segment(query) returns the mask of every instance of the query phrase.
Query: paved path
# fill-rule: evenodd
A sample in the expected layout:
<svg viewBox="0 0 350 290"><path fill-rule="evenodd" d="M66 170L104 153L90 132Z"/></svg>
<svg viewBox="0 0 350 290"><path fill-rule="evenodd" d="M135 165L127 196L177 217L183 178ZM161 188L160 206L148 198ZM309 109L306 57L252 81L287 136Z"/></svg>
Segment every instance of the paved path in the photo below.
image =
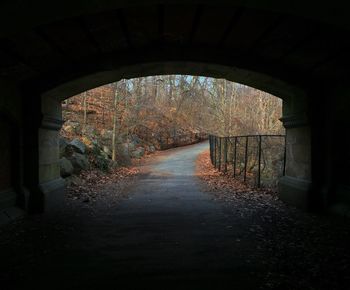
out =
<svg viewBox="0 0 350 290"><path fill-rule="evenodd" d="M220 191L220 201L215 199L217 195L203 191L204 185L194 176L195 162L197 155L208 147L206 143L166 151L149 166L149 171L141 176L128 190L128 194L123 199L107 186L101 191L96 202L84 203L80 200L72 202L56 217L51 210L48 216L32 216L4 231L0 227L0 290L42 290L113 289L192 290L261 289L341 289L350 284L349 267L349 252L350 230L348 224L324 217L306 214L286 206L269 195L260 194L227 194Z"/></svg>
<svg viewBox="0 0 350 290"><path fill-rule="evenodd" d="M94 216L86 215L77 229L72 233L68 245L62 245L61 251L49 255L38 263L44 266L39 269L33 269L31 276L34 285L40 279L38 289L180 289L257 289L259 282L258 274L260 265L255 261L250 260L252 238L245 235L247 228L232 215L222 202L217 201L209 194L202 191L199 179L194 175L196 158L200 152L208 148L207 142L196 145L170 150L168 154L150 167L150 172L141 177L131 188L128 197L119 203L108 206L100 206Z"/></svg>

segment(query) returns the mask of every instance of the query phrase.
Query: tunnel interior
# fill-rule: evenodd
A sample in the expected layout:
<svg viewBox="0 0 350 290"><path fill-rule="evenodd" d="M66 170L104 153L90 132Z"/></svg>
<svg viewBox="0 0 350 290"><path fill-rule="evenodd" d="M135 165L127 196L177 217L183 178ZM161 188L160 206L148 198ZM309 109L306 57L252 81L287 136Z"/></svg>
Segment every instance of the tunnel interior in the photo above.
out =
<svg viewBox="0 0 350 290"><path fill-rule="evenodd" d="M335 137L348 123L345 111L348 106L346 79L347 71L348 26L337 17L329 17L322 5L311 11L298 3L293 9L287 10L279 5L274 6L253 4L237 5L222 3L172 4L161 0L158 4L140 5L126 5L116 2L115 6L102 2L98 9L91 4L68 8L64 2L61 8L41 16L24 18L1 32L1 43L2 111L10 113L19 125L20 161L17 167L20 192L27 192L26 209L33 199L39 211L44 209L44 200L51 198L44 193L62 185L57 176L55 139L62 122L60 114L59 102L64 98L103 84L125 78L158 74L189 74L219 77L249 85L280 97L284 100L282 121L287 130L288 141L289 167L286 178L281 183L281 191L285 192L285 200L304 208L312 207L326 209L338 203L345 205L348 198L348 187L346 179L335 173L335 168L340 168L339 172L348 172L337 147L347 147ZM9 5L7 9L12 12L13 7ZM177 21L180 14L182 22Z"/></svg>
<svg viewBox="0 0 350 290"><path fill-rule="evenodd" d="M137 283L161 289L210 289L221 288L256 289L260 281L256 274L262 273L267 280L267 289L321 289L342 289L350 284L348 243L350 231L341 227L350 217L349 142L347 135L350 124L349 74L350 22L346 5L338 2L303 1L299 0L288 3L275 0L265 1L196 0L190 1L153 0L147 1L101 0L53 1L4 1L0 6L0 224L10 224L6 229L1 228L1 259L0 284L11 289L48 289L75 289L82 285L87 289L115 286L121 281L126 285L125 289L139 289ZM190 174L178 174L174 181L163 173L168 165L161 164L154 174L142 176L139 186L144 194L113 207L100 207L97 212L71 210L67 216L63 213L66 184L59 174L59 132L63 124L61 103L64 99L104 84L137 77L169 74L185 74L219 78L244 84L269 93L283 100L282 122L286 132L286 174L278 182L278 198L268 200L277 206L250 207L249 200L234 199L236 208L221 206L220 201L203 193L190 178ZM193 162L193 154L200 147L191 147L182 155L183 163ZM167 185L171 191L180 188L180 199L160 195ZM169 160L178 163L176 149ZM153 201L160 197L165 198L160 205ZM22 222L12 223L19 217L25 217ZM189 185L192 195L184 194Z"/></svg>

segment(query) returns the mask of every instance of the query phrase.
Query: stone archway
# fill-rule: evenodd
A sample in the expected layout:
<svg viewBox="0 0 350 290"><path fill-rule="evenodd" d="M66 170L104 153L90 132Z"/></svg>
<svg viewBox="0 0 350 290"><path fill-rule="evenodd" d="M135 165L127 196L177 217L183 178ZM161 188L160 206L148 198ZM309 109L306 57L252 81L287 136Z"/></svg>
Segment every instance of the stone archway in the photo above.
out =
<svg viewBox="0 0 350 290"><path fill-rule="evenodd" d="M42 119L38 137L39 141L39 181L40 187L49 202L51 195L53 200L59 200L58 196L63 193L56 189L63 186L59 173L58 156L58 131L62 123L61 116L61 100L94 87L124 78L161 74L189 74L216 77L222 77L233 81L238 80L243 83L262 89L274 94L283 99L283 115L282 120L287 131L287 153L286 176L280 180L279 192L282 199L292 204L307 209L309 191L311 182L310 135L310 130L307 117L308 111L305 93L301 89L291 86L284 82L266 75L228 67L222 65L190 62L160 62L156 63L143 63L122 67L118 70L108 71L103 71L65 83L42 94L41 99Z"/></svg>
<svg viewBox="0 0 350 290"><path fill-rule="evenodd" d="M273 0L264 3L257 1L215 1L199 0L194 2L158 0L154 1L79 1L74 5L69 1L38 2L34 4L23 3L21 10L14 3L3 3L0 34L0 87L13 86L13 91L4 98L11 103L18 104L23 110L10 109L24 120L21 124L24 146L22 151L24 180L31 194L34 206L42 210L45 198L45 193L63 185L57 177L55 137L61 124L58 100L84 90L125 77L154 74L185 73L221 77L246 84L271 93L283 99L284 104L283 121L289 138L287 155L290 161L286 171L288 177L281 181L281 191L286 193L285 200L304 207L309 203L321 208L338 203L349 203L349 183L346 177L349 171L346 165L349 158L346 154L341 154L337 148L347 148L350 142L333 137L349 128L348 68L350 60L348 56L350 25L344 6L333 3L295 1L290 5ZM337 167L342 174L336 174Z"/></svg>

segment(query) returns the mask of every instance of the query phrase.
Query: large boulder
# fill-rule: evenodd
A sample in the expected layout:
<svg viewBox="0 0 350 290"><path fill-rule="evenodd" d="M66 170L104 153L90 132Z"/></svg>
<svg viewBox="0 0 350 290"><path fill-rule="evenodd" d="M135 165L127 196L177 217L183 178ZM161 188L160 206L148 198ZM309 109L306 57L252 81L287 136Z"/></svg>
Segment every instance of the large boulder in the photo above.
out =
<svg viewBox="0 0 350 290"><path fill-rule="evenodd" d="M131 152L131 157L134 158L140 158L144 155L145 151L146 150L142 147L138 147L137 149Z"/></svg>
<svg viewBox="0 0 350 290"><path fill-rule="evenodd" d="M117 147L117 152L116 157L118 162L123 165L129 165L130 163L131 162L129 153L126 146L123 144L118 144Z"/></svg>
<svg viewBox="0 0 350 290"><path fill-rule="evenodd" d="M127 143L123 143L121 144L117 144L117 154L122 156L126 156L129 155L129 152Z"/></svg>
<svg viewBox="0 0 350 290"><path fill-rule="evenodd" d="M131 137L132 141L132 143L137 144L141 144L142 143L142 139L141 139L135 134L134 133Z"/></svg>
<svg viewBox="0 0 350 290"><path fill-rule="evenodd" d="M69 145L73 150L73 151L81 154L85 154L86 150L86 147L84 143L78 139L76 139L72 140L69 144Z"/></svg>
<svg viewBox="0 0 350 290"><path fill-rule="evenodd" d="M69 176L73 174L74 169L72 164L71 161L64 157L63 157L59 160L60 168L60 176L64 178Z"/></svg>
<svg viewBox="0 0 350 290"><path fill-rule="evenodd" d="M69 157L68 158L69 160L73 166L74 170L72 171L76 174L78 174L81 170L85 170L89 168L89 163L87 157L82 154L75 152Z"/></svg>

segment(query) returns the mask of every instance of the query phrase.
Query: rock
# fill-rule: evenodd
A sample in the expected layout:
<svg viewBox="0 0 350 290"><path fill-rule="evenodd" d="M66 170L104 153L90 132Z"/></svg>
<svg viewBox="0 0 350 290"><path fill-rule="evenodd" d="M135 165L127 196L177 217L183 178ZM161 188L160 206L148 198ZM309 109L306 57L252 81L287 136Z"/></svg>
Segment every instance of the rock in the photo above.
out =
<svg viewBox="0 0 350 290"><path fill-rule="evenodd" d="M94 145L94 144L93 140L92 140L85 136L83 136L81 140L84 145L89 149L92 150Z"/></svg>
<svg viewBox="0 0 350 290"><path fill-rule="evenodd" d="M63 137L59 137L59 147L62 148L60 147L64 148L68 145L68 141L64 138Z"/></svg>
<svg viewBox="0 0 350 290"><path fill-rule="evenodd" d="M89 163L86 157L82 154L75 152L71 155L73 156L68 157L68 158L73 166L74 170L72 171L77 174L82 170L85 170L89 168Z"/></svg>
<svg viewBox="0 0 350 290"><path fill-rule="evenodd" d="M109 155L109 158L112 154L112 153L109 147L104 145L103 148L103 152L107 154L108 157Z"/></svg>
<svg viewBox="0 0 350 290"><path fill-rule="evenodd" d="M85 144L78 139L75 139L69 143L69 146L73 148L74 151L81 154L85 154L86 148Z"/></svg>
<svg viewBox="0 0 350 290"><path fill-rule="evenodd" d="M145 153L145 151L144 147L139 147L138 150L142 155L142 157Z"/></svg>
<svg viewBox="0 0 350 290"><path fill-rule="evenodd" d="M128 156L129 154L128 143L121 143L123 144L119 144L118 143L117 148L118 155L124 156Z"/></svg>
<svg viewBox="0 0 350 290"><path fill-rule="evenodd" d="M137 144L141 144L142 142L142 141L137 135L133 134L131 137L133 141L132 142L132 143Z"/></svg>
<svg viewBox="0 0 350 290"><path fill-rule="evenodd" d="M68 133L76 133L73 127L69 125L64 126L62 127L64 131L66 131Z"/></svg>
<svg viewBox="0 0 350 290"><path fill-rule="evenodd" d="M110 160L110 168L115 169L120 167L120 164L116 161Z"/></svg>
<svg viewBox="0 0 350 290"><path fill-rule="evenodd" d="M100 157L104 158L105 159L109 159L109 157L107 153L105 151L101 150L99 152L99 156L98 154L97 158Z"/></svg>
<svg viewBox="0 0 350 290"><path fill-rule="evenodd" d="M130 154L128 153L135 150L135 144L131 142L132 143L123 143L123 147L125 148L124 151L125 149L125 154Z"/></svg>
<svg viewBox="0 0 350 290"><path fill-rule="evenodd" d="M110 130L102 129L100 135L101 133L101 138L105 140L112 140L113 132L114 131Z"/></svg>
<svg viewBox="0 0 350 290"><path fill-rule="evenodd" d="M111 165L111 158L110 160L107 155L107 159L105 156L97 156L95 160L95 163L96 165L100 170L107 171L109 170L109 166Z"/></svg>
<svg viewBox="0 0 350 290"><path fill-rule="evenodd" d="M72 121L68 120L69 121L66 121L62 127L64 131L65 131L69 133L76 133L78 132L80 128L80 124L77 122Z"/></svg>
<svg viewBox="0 0 350 290"><path fill-rule="evenodd" d="M67 140L61 137L59 139L59 156L61 159L64 155L65 156L67 145L68 147L68 143Z"/></svg>
<svg viewBox="0 0 350 290"><path fill-rule="evenodd" d="M66 182L68 186L69 186L73 185L78 186L83 184L83 180L77 176L76 175L72 175L66 178L65 179Z"/></svg>
<svg viewBox="0 0 350 290"><path fill-rule="evenodd" d="M130 156L128 151L124 144L118 144L117 147L117 157L116 155L118 162L122 165L129 165L131 160L130 161Z"/></svg>
<svg viewBox="0 0 350 290"><path fill-rule="evenodd" d="M93 140L92 142L92 146L90 150L94 155L100 155L100 151L102 151L102 149L100 145L99 145L97 141Z"/></svg>
<svg viewBox="0 0 350 290"><path fill-rule="evenodd" d="M60 168L60 173L61 177L67 177L73 174L74 169L72 163L66 158L64 157L59 160Z"/></svg>
<svg viewBox="0 0 350 290"><path fill-rule="evenodd" d="M140 158L144 155L145 151L146 150L142 147L140 147L135 150L131 152L131 156L134 158Z"/></svg>
<svg viewBox="0 0 350 290"><path fill-rule="evenodd" d="M149 152L153 153L153 152L157 151L156 150L155 146L151 145L149 147Z"/></svg>

